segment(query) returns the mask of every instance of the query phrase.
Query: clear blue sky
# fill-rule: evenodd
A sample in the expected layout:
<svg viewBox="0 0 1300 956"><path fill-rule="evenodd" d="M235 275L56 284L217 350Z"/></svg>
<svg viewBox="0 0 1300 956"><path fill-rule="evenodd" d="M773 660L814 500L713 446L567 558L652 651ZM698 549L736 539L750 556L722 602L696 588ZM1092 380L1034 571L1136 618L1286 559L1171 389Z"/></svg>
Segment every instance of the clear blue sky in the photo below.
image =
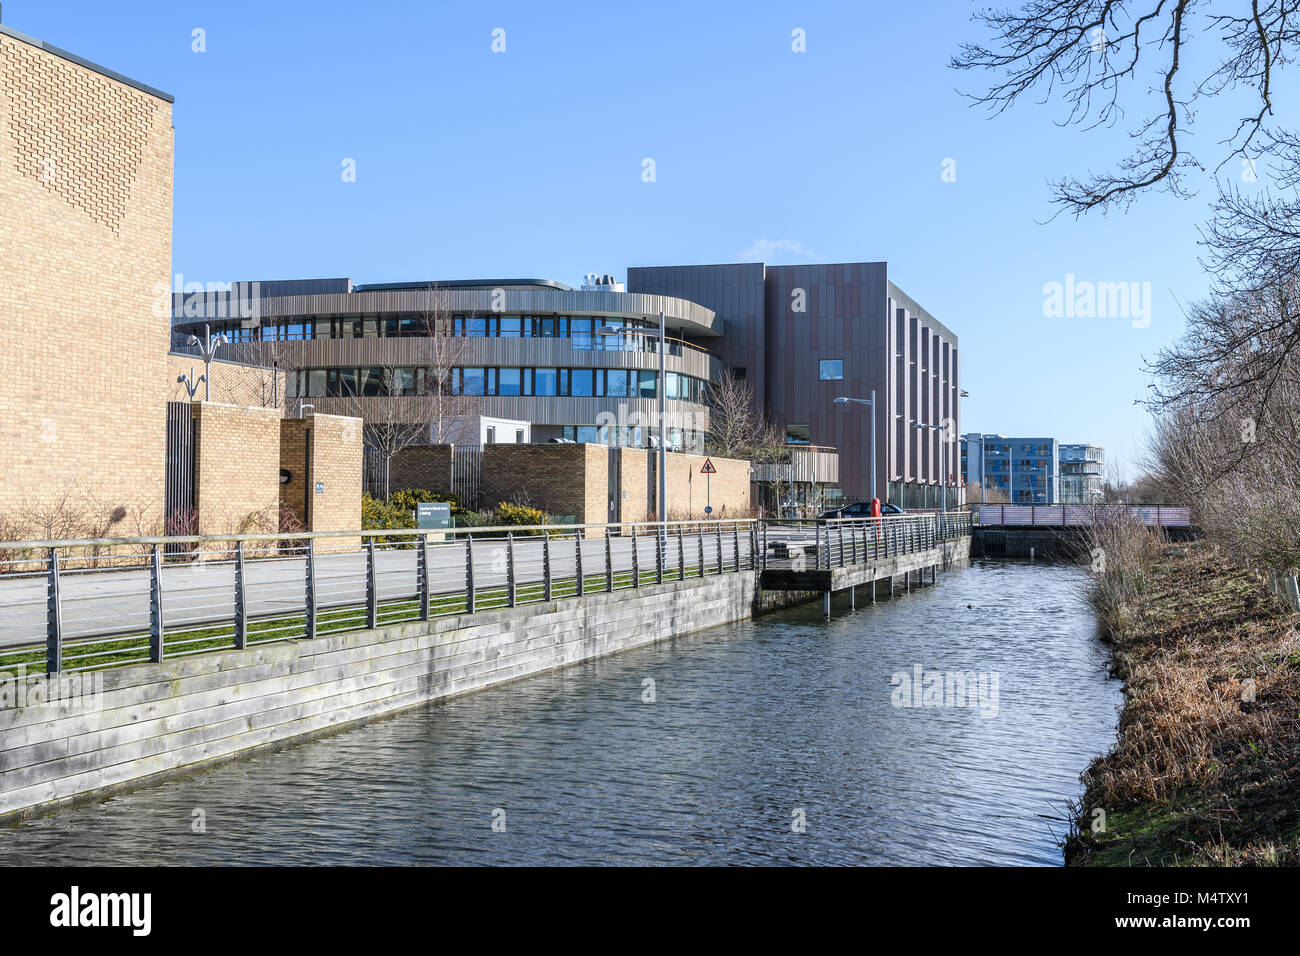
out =
<svg viewBox="0 0 1300 956"><path fill-rule="evenodd" d="M1026 104L994 120L968 106L955 90L976 90L982 78L949 70L946 61L973 32L970 2L884 3L428 3L417 0L231 0L177 3L172 0L4 0L3 23L174 94L176 98L174 270L190 281L347 276L359 281L533 275L575 283L589 270L623 275L628 265L726 262L758 257L770 262L888 260L892 279L958 334L964 358L963 429L1098 442L1133 469L1149 419L1133 402L1147 391L1140 364L1183 327L1180 307L1206 293L1195 244L1212 181L1191 202L1151 195L1126 215L1050 221L1049 178L1108 166L1124 135L1057 126L1061 107ZM1085 280L1150 282L1153 295L1151 327L1136 330L1129 319L1045 318L1043 285L1071 274ZM807 53L791 52L794 28L806 30ZM491 52L493 28L505 29L506 53ZM645 157L656 160L657 182L641 181ZM206 30L206 53L191 52L195 28ZM356 160L357 182L341 181L345 158ZM956 182L941 177L947 158L956 162Z"/></svg>

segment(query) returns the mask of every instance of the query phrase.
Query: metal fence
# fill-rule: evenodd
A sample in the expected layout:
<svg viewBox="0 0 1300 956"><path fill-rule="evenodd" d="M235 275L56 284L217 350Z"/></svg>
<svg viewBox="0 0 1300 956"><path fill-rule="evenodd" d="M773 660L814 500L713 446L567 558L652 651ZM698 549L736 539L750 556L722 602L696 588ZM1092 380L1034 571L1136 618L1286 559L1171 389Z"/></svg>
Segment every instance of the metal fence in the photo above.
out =
<svg viewBox="0 0 1300 956"><path fill-rule="evenodd" d="M930 548L970 530L969 515L913 515L823 522L766 522L752 519L450 529L42 541L0 543L0 672L19 668L50 673L90 670L369 628L706 576L757 570L791 555L813 554L819 569Z"/></svg>
<svg viewBox="0 0 1300 956"><path fill-rule="evenodd" d="M483 447L479 445L454 445L452 453L451 480L453 492L463 507L477 510L483 503L480 500L481 492L483 461Z"/></svg>
<svg viewBox="0 0 1300 956"><path fill-rule="evenodd" d="M971 516L965 512L915 514L806 522L762 522L764 567L798 568L822 570L934 549L946 541L969 535L972 527ZM804 534L789 540L771 540L777 528L805 529Z"/></svg>
<svg viewBox="0 0 1300 956"><path fill-rule="evenodd" d="M972 506L980 526L1026 526L1073 527L1090 525L1099 520L1104 521L1108 516L1125 515L1135 517L1145 525L1153 527L1190 527L1190 509L1186 506L1150 505L1042 505L981 504Z"/></svg>

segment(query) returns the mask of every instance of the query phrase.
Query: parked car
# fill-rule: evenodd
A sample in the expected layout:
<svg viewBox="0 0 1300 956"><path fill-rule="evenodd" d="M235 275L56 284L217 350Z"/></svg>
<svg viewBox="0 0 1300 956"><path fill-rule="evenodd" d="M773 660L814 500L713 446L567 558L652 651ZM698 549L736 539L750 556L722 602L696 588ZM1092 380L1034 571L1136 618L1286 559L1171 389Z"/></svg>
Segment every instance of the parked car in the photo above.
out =
<svg viewBox="0 0 1300 956"><path fill-rule="evenodd" d="M838 509L831 510L824 512L820 515L820 520L847 518L862 518L871 517L871 503L867 501L853 503ZM904 509L892 503L882 503L881 510L883 516L904 514Z"/></svg>

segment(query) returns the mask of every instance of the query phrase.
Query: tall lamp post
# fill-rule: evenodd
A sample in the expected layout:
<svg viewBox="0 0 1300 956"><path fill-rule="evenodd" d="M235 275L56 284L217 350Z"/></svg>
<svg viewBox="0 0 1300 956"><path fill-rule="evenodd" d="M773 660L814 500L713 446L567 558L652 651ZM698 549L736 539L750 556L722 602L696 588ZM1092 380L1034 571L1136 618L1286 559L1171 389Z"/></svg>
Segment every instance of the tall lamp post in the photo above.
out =
<svg viewBox="0 0 1300 956"><path fill-rule="evenodd" d="M877 498L876 433L876 418L875 409L876 391L871 389L871 399L865 399L845 397L837 397L833 402L837 404L857 404L871 407L870 448L871 494L873 499Z"/></svg>
<svg viewBox="0 0 1300 956"><path fill-rule="evenodd" d="M657 506L658 520L661 526L660 530L661 544L666 547L666 522L667 518L666 495L666 442L667 436L666 415L665 314L661 309L658 318L658 378L656 391L658 399L658 454L657 459L658 483ZM603 326L595 331L601 335L622 335L630 330L612 326ZM631 330L635 334L643 334L635 331Z"/></svg>
<svg viewBox="0 0 1300 956"><path fill-rule="evenodd" d="M209 324L204 323L202 339L192 334L188 336L187 343L198 346L205 365L205 372L203 378L205 389L205 401L210 401L210 384L211 380L210 365L219 346L229 343L229 338L223 333L219 333L214 339L210 334Z"/></svg>
<svg viewBox="0 0 1300 956"><path fill-rule="evenodd" d="M947 486L946 463L946 448L947 440L944 434L946 430L945 426L940 424L928 424L914 423L912 428L934 430L940 432L941 512L941 522L946 519L946 490Z"/></svg>

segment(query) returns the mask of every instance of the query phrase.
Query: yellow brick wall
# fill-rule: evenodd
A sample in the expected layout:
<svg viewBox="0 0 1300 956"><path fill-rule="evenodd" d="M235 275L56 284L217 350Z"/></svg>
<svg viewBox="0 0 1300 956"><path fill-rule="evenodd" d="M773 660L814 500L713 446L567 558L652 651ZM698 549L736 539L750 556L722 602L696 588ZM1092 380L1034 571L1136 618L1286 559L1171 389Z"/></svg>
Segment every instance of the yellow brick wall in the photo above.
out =
<svg viewBox="0 0 1300 956"><path fill-rule="evenodd" d="M66 494L95 507L161 516L164 472L172 201L172 112L170 103L14 38L0 35L0 516Z"/></svg>
<svg viewBox="0 0 1300 956"><path fill-rule="evenodd" d="M280 469L280 415L278 410L207 403L194 403L195 448L195 506L200 534L249 533L273 533L279 531Z"/></svg>
<svg viewBox="0 0 1300 956"><path fill-rule="evenodd" d="M278 407L283 404L284 378L283 372L276 376L272 370L226 362L214 361L212 366L211 401L224 404L264 407ZM177 380L182 375L191 376L195 382L205 374L202 359L196 356L169 354L166 361L167 390L166 395L167 401L191 401L186 386ZM193 400L204 400L205 392L204 385L199 384Z"/></svg>
<svg viewBox="0 0 1300 956"><path fill-rule="evenodd" d="M730 518L747 517L752 514L750 498L750 463L746 461L713 457L712 462L718 472L710 477L699 472L707 459L703 456L670 453L667 457L668 465L668 512L670 520L700 518L706 517L704 508L711 503L713 511L709 518Z"/></svg>

